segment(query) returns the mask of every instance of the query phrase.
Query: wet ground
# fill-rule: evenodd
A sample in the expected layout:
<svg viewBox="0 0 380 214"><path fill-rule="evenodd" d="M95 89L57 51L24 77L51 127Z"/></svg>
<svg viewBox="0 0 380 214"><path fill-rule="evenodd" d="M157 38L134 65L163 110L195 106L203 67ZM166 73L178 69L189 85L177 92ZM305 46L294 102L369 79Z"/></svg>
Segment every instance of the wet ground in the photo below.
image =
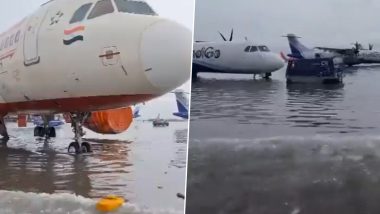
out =
<svg viewBox="0 0 380 214"><path fill-rule="evenodd" d="M347 70L343 85L287 85L284 76L284 70L275 73L271 81L261 80L252 80L252 77L244 75L230 75L200 74L203 78L192 86L192 119L190 127L187 209L187 213L287 213L291 214L306 213L378 213L380 209L378 201L380 194L380 98L379 93L380 67L357 67Z"/></svg>
<svg viewBox="0 0 380 214"><path fill-rule="evenodd" d="M177 193L184 194L185 189L187 135L187 122L172 122L168 128L153 128L150 122L135 121L129 130L123 134L107 136L99 135L87 130L86 138L92 145L93 153L79 156L67 154L67 147L73 135L69 124L57 130L57 139L48 144L34 139L33 134L33 127L27 128L16 128L16 124L8 124L11 140L6 144L0 145L0 189L10 192L1 192L2 195L13 194L17 191L26 192L58 194L63 193L75 194L91 199L97 199L113 193L124 197L132 205L142 209L153 211L168 211L183 213L184 200L177 197ZM75 196L72 196L71 200L75 201ZM0 204L4 203L0 197ZM38 194L31 197L38 197Z"/></svg>

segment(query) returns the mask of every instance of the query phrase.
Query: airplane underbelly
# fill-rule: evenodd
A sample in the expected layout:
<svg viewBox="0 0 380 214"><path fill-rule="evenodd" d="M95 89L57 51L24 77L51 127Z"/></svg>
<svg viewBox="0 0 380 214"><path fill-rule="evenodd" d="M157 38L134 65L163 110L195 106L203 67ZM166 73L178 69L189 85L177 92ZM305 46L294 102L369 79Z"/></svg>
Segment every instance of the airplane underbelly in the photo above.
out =
<svg viewBox="0 0 380 214"><path fill-rule="evenodd" d="M130 79L122 77L124 71L121 66L111 66L106 69L90 70L83 72L76 72L65 66L66 70L58 70L54 71L42 69L41 65L34 65L34 69L20 71L19 76L10 74L9 73L0 80L1 84L0 87L5 97L0 96L0 112L4 109L8 112L48 112L85 111L103 110L113 108L118 108L136 104L141 102L145 102L157 96L150 92L150 87L145 91L136 89L132 84L133 78ZM1 103L8 103L3 105Z"/></svg>

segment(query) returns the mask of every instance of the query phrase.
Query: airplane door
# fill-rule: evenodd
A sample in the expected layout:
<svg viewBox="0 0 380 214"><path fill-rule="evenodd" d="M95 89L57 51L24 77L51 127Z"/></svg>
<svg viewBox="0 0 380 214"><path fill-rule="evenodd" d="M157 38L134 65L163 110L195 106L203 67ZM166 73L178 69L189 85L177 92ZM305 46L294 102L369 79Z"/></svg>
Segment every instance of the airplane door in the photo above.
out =
<svg viewBox="0 0 380 214"><path fill-rule="evenodd" d="M39 33L41 25L45 18L47 13L47 10L32 16L29 21L24 34L24 62L25 66L32 66L30 65L38 64L40 60L39 52L38 51Z"/></svg>

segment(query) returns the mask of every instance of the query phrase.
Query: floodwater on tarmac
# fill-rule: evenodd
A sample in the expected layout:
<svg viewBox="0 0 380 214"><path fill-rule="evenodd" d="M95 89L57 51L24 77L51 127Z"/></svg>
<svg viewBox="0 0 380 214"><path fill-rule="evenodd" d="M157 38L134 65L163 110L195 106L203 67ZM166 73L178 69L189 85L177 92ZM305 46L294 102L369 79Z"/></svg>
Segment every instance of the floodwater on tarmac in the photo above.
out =
<svg viewBox="0 0 380 214"><path fill-rule="evenodd" d="M287 85L284 77L285 73L284 69L274 73L272 80L253 80L250 75L200 74L201 79L192 85L192 92L187 197L187 214L214 213L218 214L231 213L280 214L287 213L292 214L305 213L309 214L330 213L380 213L380 207L380 140L380 66L362 66L348 69L343 84L336 85L304 84Z"/></svg>
<svg viewBox="0 0 380 214"><path fill-rule="evenodd" d="M135 121L125 133L117 135L100 135L87 130L86 140L92 144L93 153L78 156L67 154L67 146L72 141L73 135L69 123L57 130L57 138L48 144L37 140L33 137L33 126L31 125L27 128L16 128L16 124L12 123L7 124L11 138L7 144L0 144L0 206L10 213L28 213L31 209L38 210L47 210L52 209L58 212L56 206L60 205L62 213L87 213L93 213L95 200L113 193L123 197L128 201L127 206L132 206L137 209L126 208L119 213L144 213L167 212L183 213L184 200L177 197L177 193L184 194L185 190L187 143L187 122L172 122L169 127L161 128L153 128L151 122ZM26 199L21 204L28 204L20 210L20 206L14 206L10 203L16 198L20 203L20 198ZM68 201L77 205L70 207L70 203L65 207ZM54 195L38 194L33 193L46 193ZM51 204L46 208L50 198ZM45 201L45 203L39 203L35 201Z"/></svg>

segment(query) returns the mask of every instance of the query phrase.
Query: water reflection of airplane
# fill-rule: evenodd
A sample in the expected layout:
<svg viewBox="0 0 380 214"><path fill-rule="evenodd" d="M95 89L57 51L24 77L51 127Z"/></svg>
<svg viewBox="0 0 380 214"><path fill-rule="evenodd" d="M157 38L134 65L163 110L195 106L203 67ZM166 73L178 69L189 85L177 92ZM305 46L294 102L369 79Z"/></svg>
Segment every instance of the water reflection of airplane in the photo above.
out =
<svg viewBox="0 0 380 214"><path fill-rule="evenodd" d="M50 153L44 156L21 149L15 149L9 148L4 144L0 149L0 179L3 185L9 188L27 191L31 189L40 191L38 192L53 193L65 190L79 195L88 196L91 190L91 183L87 173L83 169L81 165L87 162L83 159L75 158L73 161L67 157L59 156L55 153ZM65 164L65 172L61 177L58 165L61 166ZM70 173L70 168L75 172ZM17 180L13 179L17 176ZM63 182L59 179L64 179Z"/></svg>
<svg viewBox="0 0 380 214"><path fill-rule="evenodd" d="M279 91L283 91L286 83L278 80L264 81L258 81L252 85L252 81L247 79L248 80L201 80L201 82L192 84L192 103L196 103L192 107L191 116L195 121L197 117L208 118L240 118L244 119L253 117L252 114L256 115L265 116L269 112L261 105L271 105L280 100L276 97ZM235 113L239 111L239 115ZM273 115L273 113L269 113L269 114Z"/></svg>
<svg viewBox="0 0 380 214"><path fill-rule="evenodd" d="M180 130L176 130L174 134L175 136L175 143L179 144L180 145L185 145L183 146L178 146L177 149L175 159L169 164L177 168L186 168L187 164L187 146L186 146L188 137L187 139L188 130L187 129L184 129Z"/></svg>
<svg viewBox="0 0 380 214"><path fill-rule="evenodd" d="M357 42L355 43L353 48L337 48L321 47L309 48L302 44L298 39L301 38L293 34L289 34L284 37L287 37L291 51L292 52L288 56L293 58L300 59L326 58L331 58L336 57L342 59L343 63L349 66L361 64L365 64L380 63L380 52L373 50L373 45L369 44L369 49L364 49L362 45Z"/></svg>
<svg viewBox="0 0 380 214"><path fill-rule="evenodd" d="M8 113L44 115L45 127L35 129L35 136L48 137L55 137L55 129L46 125L53 114L69 112L76 140L69 145L68 151L78 153L91 151L90 144L82 141L83 126L102 134L115 134L127 130L132 122L133 114L130 106L147 101L160 96L183 84L190 76L192 36L190 30L174 22L161 17L146 3L141 1L109 0L91 0L86 2L74 0L53 0L42 5L38 10L4 33L0 34L0 83L2 87L0 94L0 134L8 139L8 133L3 119Z"/></svg>
<svg viewBox="0 0 380 214"><path fill-rule="evenodd" d="M340 121L343 119L339 117L339 112L344 112L339 105L344 99L344 84L330 84L326 85L316 84L309 84L305 85L299 84L289 84L286 86L287 90L287 96L286 109L287 113L286 121L291 123L295 127L319 127L324 126L332 131L336 131L333 128L345 127L346 125Z"/></svg>
<svg viewBox="0 0 380 214"><path fill-rule="evenodd" d="M65 192L72 193L86 197L97 198L109 193L110 188L114 187L113 191L121 191L114 193L126 196L120 186L128 186L124 179L119 179L120 183L115 178L129 173L131 164L128 157L128 143L119 141L105 141L99 140L94 144L94 148L97 152L89 159L84 156L73 156L61 155L52 149L48 152L36 153L23 149L9 148L5 143L0 145L0 184L10 189L15 189L23 191L33 191L49 193ZM111 178L114 182L112 185L108 182Z"/></svg>
<svg viewBox="0 0 380 214"><path fill-rule="evenodd" d="M271 73L278 70L284 66L284 62L278 54L271 52L266 45L256 44L248 40L242 41L233 41L233 29L229 40L226 39L223 34L219 33L224 41L218 42L212 42L198 41L194 43L193 58L193 67L192 80L196 82L199 72L217 73L246 74L261 75L266 78L270 78Z"/></svg>

